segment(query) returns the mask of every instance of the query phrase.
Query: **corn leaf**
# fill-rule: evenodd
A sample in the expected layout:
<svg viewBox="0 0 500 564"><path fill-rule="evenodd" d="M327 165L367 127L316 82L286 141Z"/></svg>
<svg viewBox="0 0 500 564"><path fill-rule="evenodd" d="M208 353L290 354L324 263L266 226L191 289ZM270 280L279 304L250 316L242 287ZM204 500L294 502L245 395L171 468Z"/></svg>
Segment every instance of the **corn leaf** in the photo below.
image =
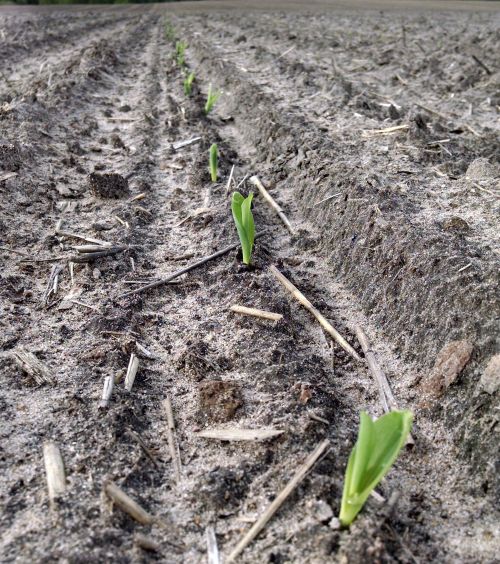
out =
<svg viewBox="0 0 500 564"><path fill-rule="evenodd" d="M412 414L407 411L393 411L386 414L374 422L367 413L362 412L360 416L360 426L358 434L358 439L350 455L346 471L340 516L340 520L343 525L349 525L353 521L372 491L386 474L396 459L410 432L412 423Z"/></svg>
<svg viewBox="0 0 500 564"><path fill-rule="evenodd" d="M246 199L238 192L234 192L232 196L231 207L233 216L241 244L244 264L250 264L255 235L255 229L253 217L251 210L251 204L253 197L253 192Z"/></svg>
<svg viewBox="0 0 500 564"><path fill-rule="evenodd" d="M209 155L209 169L211 177L212 182L216 182L218 177L218 149L217 144L212 144L210 148Z"/></svg>

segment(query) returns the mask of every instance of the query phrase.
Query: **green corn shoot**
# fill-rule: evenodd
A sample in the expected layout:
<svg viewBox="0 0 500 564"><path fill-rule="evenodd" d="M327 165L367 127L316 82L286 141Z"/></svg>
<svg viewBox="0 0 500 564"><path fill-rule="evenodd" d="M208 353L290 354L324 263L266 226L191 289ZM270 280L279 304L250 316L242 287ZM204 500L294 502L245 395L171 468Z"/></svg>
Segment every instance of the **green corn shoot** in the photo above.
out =
<svg viewBox="0 0 500 564"><path fill-rule="evenodd" d="M192 85L195 78L195 76L194 72L191 72L185 79L183 83L184 87L184 92L186 96L190 96L192 91Z"/></svg>
<svg viewBox="0 0 500 564"><path fill-rule="evenodd" d="M172 43L175 39L175 30L171 22L167 20L165 23L165 36L168 41L172 41Z"/></svg>
<svg viewBox="0 0 500 564"><path fill-rule="evenodd" d="M186 42L181 41L177 41L176 44L176 58L177 64L182 68L185 64L185 53L187 46Z"/></svg>
<svg viewBox="0 0 500 564"><path fill-rule="evenodd" d="M220 92L212 90L212 86L210 83L207 95L207 99L204 110L205 110L205 114L209 114L212 109L220 95Z"/></svg>
<svg viewBox="0 0 500 564"><path fill-rule="evenodd" d="M218 177L218 149L217 144L212 144L210 148L209 155L209 169L211 177L212 182L216 182Z"/></svg>
<svg viewBox="0 0 500 564"><path fill-rule="evenodd" d="M249 265L251 260L252 251L255 237L255 228L254 221L251 209L251 205L253 197L253 193L250 193L248 197L244 198L239 192L234 192L232 196L231 209L241 243L243 259L244 264Z"/></svg>
<svg viewBox="0 0 500 564"><path fill-rule="evenodd" d="M372 491L389 470L405 443L411 429L413 415L408 411L393 411L386 414L375 421L365 412L360 413L360 424L357 441L351 452L346 470L341 508L339 519L342 525L346 526L352 523Z"/></svg>

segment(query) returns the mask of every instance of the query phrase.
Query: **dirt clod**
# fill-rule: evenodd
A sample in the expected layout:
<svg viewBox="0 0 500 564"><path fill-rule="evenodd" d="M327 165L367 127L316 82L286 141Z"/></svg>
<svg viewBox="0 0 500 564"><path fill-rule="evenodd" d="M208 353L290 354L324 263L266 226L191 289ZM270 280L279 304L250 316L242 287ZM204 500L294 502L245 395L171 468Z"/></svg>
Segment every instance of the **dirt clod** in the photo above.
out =
<svg viewBox="0 0 500 564"><path fill-rule="evenodd" d="M445 391L458 377L471 357L473 349L473 345L469 342L465 340L449 342L442 348L437 357L432 371L428 378L422 382L422 389L426 392L435 397L440 397Z"/></svg>
<svg viewBox="0 0 500 564"><path fill-rule="evenodd" d="M128 195L128 180L121 175L116 173L106 173L102 174L95 172L89 175L89 184L91 193L96 197L108 199L117 199L125 197Z"/></svg>
<svg viewBox="0 0 500 564"><path fill-rule="evenodd" d="M236 383L227 381L211 380L200 383L198 388L199 392L199 406L201 415L210 421L219 422L227 421L233 418L237 409L243 405L241 391Z"/></svg>
<svg viewBox="0 0 500 564"><path fill-rule="evenodd" d="M481 376L480 383L480 388L484 391L491 395L497 392L500 387L500 353L491 358L483 372Z"/></svg>

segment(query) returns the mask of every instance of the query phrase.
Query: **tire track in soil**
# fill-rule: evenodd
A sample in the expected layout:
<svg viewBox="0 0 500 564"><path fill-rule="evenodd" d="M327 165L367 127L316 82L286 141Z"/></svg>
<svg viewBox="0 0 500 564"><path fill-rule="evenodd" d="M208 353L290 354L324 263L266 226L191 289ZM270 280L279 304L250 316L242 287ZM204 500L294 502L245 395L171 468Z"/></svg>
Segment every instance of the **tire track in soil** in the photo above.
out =
<svg viewBox="0 0 500 564"><path fill-rule="evenodd" d="M89 507L79 506L63 513L68 527L73 522L82 523L99 509L99 492L101 485L101 474L98 485L94 483L91 467L107 470L116 463L121 469L130 467L130 460L138 455L133 444L125 443L124 464L119 453L113 451L117 434L121 440L126 424L133 424L139 430L146 426L136 417L135 412L144 409L140 396L132 402L124 401L114 413L103 415L94 413L98 420L88 420L87 413L93 412L102 384L99 374L106 372L106 365L91 366L109 353L108 360L114 369L125 362L126 354L119 349L131 346L126 337L123 343L107 345L96 330L104 323L101 315L90 318L82 312L74 314L68 326L63 326L64 346L46 352L53 363L62 356L62 367L58 374L61 379L59 383L67 387L63 397L58 390L46 398L29 390L27 395L21 394L19 398L22 402L30 398L30 417L33 427L45 436L51 436L61 443L63 451L73 445L72 460L75 468L80 468L85 475L75 477L72 487L74 491L84 495L88 488L96 490L95 501ZM135 58L128 52L129 71L121 70L120 75L130 75L120 83L111 84L116 77L113 73L106 75L97 93L102 90L101 102L107 110L106 94L111 88L123 90L122 95L136 97L139 111L151 111L159 100L161 89L159 85L160 58L158 37L159 27L148 30L144 38L144 26L139 24L129 38L126 34L115 45L108 45L108 51L122 52L125 45L133 45L138 54ZM108 217L115 211L111 205L93 206L84 200L83 207L89 208L88 213L72 214L71 227L76 231L88 232L89 216ZM96 282L91 280L100 269L83 267L74 274L87 291L83 299L88 302L101 295L102 287L95 291ZM149 147L144 151L139 149L135 158L139 166L159 132L139 126L128 136L138 144ZM80 97L63 110L69 120L72 115L97 115L98 107L86 108L88 102L96 100L87 96L83 103ZM10 525L13 547L30 525L32 514L27 509ZM50 530L44 530L46 545L31 548L38 556L47 550L53 555L57 555L62 539L58 538L52 547ZM42 323L42 335L45 340L64 314L56 313L47 320L45 311L38 323ZM74 552L89 550L98 559L106 556L88 539L74 540ZM108 132L101 122L99 129L91 128L90 138L81 144L82 151L98 141L97 136ZM111 286L116 273L123 277L124 267L114 264L110 270L100 265L103 277L111 274ZM157 188L159 179L145 169L142 173L142 182L149 181L153 189ZM104 317L105 327L117 322L124 325L125 319L116 319L111 312ZM55 424L43 419L51 406L59 419ZM149 83L143 85L134 74L140 68ZM28 457L16 474L21 476L32 460ZM114 158L108 153L104 160L118 162L124 158L120 154ZM89 340L81 337L89 330L98 333ZM38 477L33 476L31 485L44 487ZM67 291L67 279L63 278L61 290ZM64 169L64 163L53 163L54 168ZM16 514L15 498L10 513ZM22 449L25 445L13 444L13 448ZM85 88L84 83L78 89L79 96ZM147 45L144 54L140 53L142 45ZM141 124L149 124L153 121L141 120ZM52 216L49 221L54 225L56 217ZM55 113L59 115L60 108L55 105ZM33 441L33 432L26 434ZM100 207L96 215L93 207ZM78 140L78 130L73 137ZM138 229L139 238L144 234ZM52 334L56 342L61 340ZM13 425L20 425L14 420Z"/></svg>
<svg viewBox="0 0 500 564"><path fill-rule="evenodd" d="M63 43L45 50L40 55L34 56L32 52L25 53L29 61L12 61L11 65L16 65L15 71L6 66L1 69L4 79L1 85L0 96L2 100L10 102L26 90L32 82L36 82L42 77L47 76L47 81L50 82L52 73L57 73L66 60L74 58L76 54L96 43L100 39L104 39L129 25L130 17L125 16L121 18L113 18L113 20L104 22L98 29L93 28L93 24L89 22L86 29L82 29L77 35L64 38ZM87 38L80 38L91 29L92 29Z"/></svg>
<svg viewBox="0 0 500 564"><path fill-rule="evenodd" d="M74 25L67 14L63 13L57 21L57 26L54 30L53 23L50 18L37 18L35 22L18 22L16 17L12 23L7 21L7 28L3 28L0 32L3 38L2 45L2 57L0 71L9 79L9 73L16 72L12 67L22 63L26 64L26 59L30 59L29 64L31 64L36 51L43 51L38 60L44 61L47 52L56 54L79 41L82 36L89 34L91 38L95 38L95 34L99 29L111 31L113 26L130 18L130 14L115 14L108 17L95 20L89 20L89 14L82 14L80 20ZM23 36L23 28L32 24L36 25ZM9 23L15 29L9 29Z"/></svg>

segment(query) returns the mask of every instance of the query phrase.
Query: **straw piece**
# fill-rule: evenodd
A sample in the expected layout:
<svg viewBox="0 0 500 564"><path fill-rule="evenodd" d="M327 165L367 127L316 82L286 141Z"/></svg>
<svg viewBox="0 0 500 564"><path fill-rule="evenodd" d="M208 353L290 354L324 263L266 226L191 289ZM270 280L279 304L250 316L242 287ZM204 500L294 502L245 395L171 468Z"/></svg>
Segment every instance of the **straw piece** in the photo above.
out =
<svg viewBox="0 0 500 564"><path fill-rule="evenodd" d="M380 400L383 408L386 413L392 410L399 410L398 406L391 389L387 377L378 363L375 355L371 348L368 338L360 326L356 325L354 329L359 342L364 353L367 364L375 379L378 385L379 389ZM407 440L407 445L410 446L414 445L414 440L410 433Z"/></svg>
<svg viewBox="0 0 500 564"><path fill-rule="evenodd" d="M258 519L237 545L226 560L226 564L233 562L258 535L264 528L269 521L280 508L289 496L302 481L307 474L320 457L324 454L330 443L328 439L320 443L299 468L293 477L275 499Z"/></svg>
<svg viewBox="0 0 500 564"><path fill-rule="evenodd" d="M276 202L269 193L264 187L257 176L250 176L249 180L259 191L266 201L274 210L278 215L288 230L292 235L295 233L288 219L284 213L282 209Z"/></svg>
<svg viewBox="0 0 500 564"><path fill-rule="evenodd" d="M242 314L270 320L274 321L278 321L282 319L283 315L262 310L254 308L251 308L239 305L233 305L230 307L230 311Z"/></svg>
<svg viewBox="0 0 500 564"><path fill-rule="evenodd" d="M297 300L315 317L329 335L349 354L357 361L362 361L361 357L358 354L352 347L336 330L328 321L309 301L277 268L272 265L270 269L271 272L293 296Z"/></svg>
<svg viewBox="0 0 500 564"><path fill-rule="evenodd" d="M177 483L179 483L181 478L181 464L179 447L178 446L175 435L175 424L173 416L173 412L170 398L167 396L163 403L167 418L167 435L169 447Z"/></svg>
<svg viewBox="0 0 500 564"><path fill-rule="evenodd" d="M130 359L125 379L125 386L126 390L130 392L133 386L138 369L139 365L139 360L137 356L132 352Z"/></svg>
<svg viewBox="0 0 500 564"><path fill-rule="evenodd" d="M100 407L103 408L107 407L111 397L113 391L114 383L114 378L111 376L107 376L104 381L102 396L100 404Z"/></svg>
<svg viewBox="0 0 500 564"><path fill-rule="evenodd" d="M377 135L386 135L409 129L409 125L397 125L399 126L394 126L380 129L368 130L363 131L363 137L369 137Z"/></svg>
<svg viewBox="0 0 500 564"><path fill-rule="evenodd" d="M53 382L49 369L32 353L20 347L11 352L11 356L18 366L26 373L34 379L37 385L41 385Z"/></svg>
<svg viewBox="0 0 500 564"><path fill-rule="evenodd" d="M146 291L146 290L154 288L167 284L176 278L184 274L201 266L210 261L226 254L232 250L238 248L242 243L238 242L230 245L183 268L163 279L158 280L124 293L117 296L117 298L121 298L125 297ZM267 233L267 231L263 230L255 235L255 239Z"/></svg>
<svg viewBox="0 0 500 564"><path fill-rule="evenodd" d="M207 526L206 531L207 550L207 554L208 564L220 564L220 559L216 536L215 534L215 530L213 526Z"/></svg>
<svg viewBox="0 0 500 564"><path fill-rule="evenodd" d="M125 512L138 522L145 525L149 525L155 521L155 518L145 510L122 490L112 482L106 482L104 486L104 491L108 496L121 510Z"/></svg>
<svg viewBox="0 0 500 564"><path fill-rule="evenodd" d="M52 504L58 496L64 493L66 486L65 469L60 451L57 445L53 442L44 442L43 449L44 463L45 467L49 499Z"/></svg>
<svg viewBox="0 0 500 564"><path fill-rule="evenodd" d="M283 430L269 428L267 429L250 429L231 428L227 429L209 429L195 433L196 437L228 441L256 441L270 439L285 433Z"/></svg>

